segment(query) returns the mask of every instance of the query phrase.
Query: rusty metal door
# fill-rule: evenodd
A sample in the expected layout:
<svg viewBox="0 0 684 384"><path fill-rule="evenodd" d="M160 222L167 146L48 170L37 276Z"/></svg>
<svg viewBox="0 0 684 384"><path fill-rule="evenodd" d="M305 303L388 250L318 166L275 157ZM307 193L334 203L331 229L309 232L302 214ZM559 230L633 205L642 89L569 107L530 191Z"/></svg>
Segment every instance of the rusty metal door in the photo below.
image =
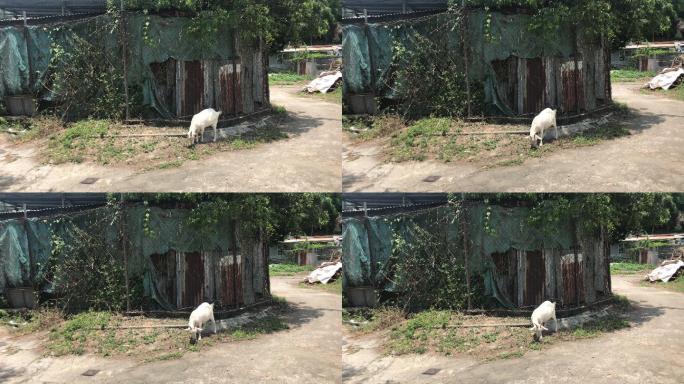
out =
<svg viewBox="0 0 684 384"><path fill-rule="evenodd" d="M565 113L575 112L579 103L580 109L585 109L584 84L583 65L582 61L578 61L577 70L575 67L574 60L569 60L561 66L561 72L563 91L562 99L563 103L562 108Z"/></svg>
<svg viewBox="0 0 684 384"><path fill-rule="evenodd" d="M538 114L544 107L544 93L546 85L544 64L542 58L526 59L527 67L524 109L524 113Z"/></svg>
<svg viewBox="0 0 684 384"><path fill-rule="evenodd" d="M512 249L503 253L493 253L491 256L496 269L496 277L497 285L502 295L512 303L516 303L518 288L516 275L517 269L517 251Z"/></svg>
<svg viewBox="0 0 684 384"><path fill-rule="evenodd" d="M514 56L511 56L505 60L495 60L491 63L496 75L497 88L500 92L500 101L506 105L510 109L514 111L516 110L516 99L518 84L517 85L518 58Z"/></svg>
<svg viewBox="0 0 684 384"><path fill-rule="evenodd" d="M526 251L526 258L524 299L523 306L532 306L540 304L543 300L544 294L545 272L545 266L543 253L540 249L539 251Z"/></svg>
<svg viewBox="0 0 684 384"><path fill-rule="evenodd" d="M579 301L584 302L583 287L583 263L580 259L576 265L572 254L567 254L562 257L561 265L562 267L563 291L563 302L571 305L576 303L578 298L577 296L579 292Z"/></svg>
<svg viewBox="0 0 684 384"><path fill-rule="evenodd" d="M191 116L201 111L202 109L202 98L204 91L204 74L201 61L186 61L184 64L183 91L184 91L182 105L181 116Z"/></svg>
<svg viewBox="0 0 684 384"><path fill-rule="evenodd" d="M176 304L176 251L171 250L164 254L154 254L150 256L154 269L153 277L160 293L167 302L172 304Z"/></svg>
<svg viewBox="0 0 684 384"><path fill-rule="evenodd" d="M196 307L204 301L204 282L205 278L204 273L204 261L200 252L189 252L183 254L185 266L184 271L184 283L182 295L182 307Z"/></svg>
<svg viewBox="0 0 684 384"><path fill-rule="evenodd" d="M240 59L236 59L234 66L232 62L224 65L219 68L219 90L220 94L219 99L219 107L224 114L235 114L243 112L241 77L241 64Z"/></svg>
<svg viewBox="0 0 684 384"><path fill-rule="evenodd" d="M241 256L237 255L234 263L232 254L221 258L219 263L221 280L218 283L217 292L220 292L220 300L223 306L238 306L243 303L243 296L242 269Z"/></svg>
<svg viewBox="0 0 684 384"><path fill-rule="evenodd" d="M150 63L150 69L153 75L155 88L160 103L169 111L175 111L176 107L176 81L177 61L171 58L162 63Z"/></svg>

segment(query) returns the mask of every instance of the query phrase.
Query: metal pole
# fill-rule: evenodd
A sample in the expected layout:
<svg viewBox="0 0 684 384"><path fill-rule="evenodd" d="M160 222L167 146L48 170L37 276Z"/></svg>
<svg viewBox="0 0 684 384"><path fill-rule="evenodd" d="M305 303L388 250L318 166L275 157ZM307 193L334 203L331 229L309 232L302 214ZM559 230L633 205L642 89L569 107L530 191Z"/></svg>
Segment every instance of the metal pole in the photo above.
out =
<svg viewBox="0 0 684 384"><path fill-rule="evenodd" d="M121 24L122 46L123 72L123 77L125 96L125 118L126 120L130 119L129 100L128 81L127 77L128 73L127 58L127 44L126 25L124 5L124 0L121 0L120 7L120 20Z"/></svg>

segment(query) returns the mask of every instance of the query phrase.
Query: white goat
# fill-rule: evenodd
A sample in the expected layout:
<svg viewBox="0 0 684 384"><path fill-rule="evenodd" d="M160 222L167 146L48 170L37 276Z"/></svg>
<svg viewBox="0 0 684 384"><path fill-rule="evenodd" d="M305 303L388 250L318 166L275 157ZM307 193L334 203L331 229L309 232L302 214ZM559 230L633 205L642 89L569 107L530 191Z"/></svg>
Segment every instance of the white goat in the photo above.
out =
<svg viewBox="0 0 684 384"><path fill-rule="evenodd" d="M554 320L554 332L558 331L557 330L558 326L556 318L555 309L556 304L549 301L546 301L534 310L531 316L531 320L533 325L529 330L535 331L535 339L542 341L542 331L549 331L543 324L547 322L552 319Z"/></svg>
<svg viewBox="0 0 684 384"><path fill-rule="evenodd" d="M214 131L214 143L217 139L217 127L219 116L223 113L210 108L204 110L193 116L188 133L188 138L191 138L193 146L197 142L201 142L205 128L212 127Z"/></svg>
<svg viewBox="0 0 684 384"><path fill-rule="evenodd" d="M534 118L530 131L530 142L532 147L537 147L537 140L539 140L539 147L543 146L543 141L546 129L555 128L555 139L558 140L558 129L556 121L556 116L557 110L547 108Z"/></svg>
<svg viewBox="0 0 684 384"><path fill-rule="evenodd" d="M193 334L193 340L201 341L201 333L202 333L204 324L210 321L212 321L214 334L216 334L216 324L213 312L214 304L209 304L205 302L201 304L192 312L190 316L187 330L191 331Z"/></svg>

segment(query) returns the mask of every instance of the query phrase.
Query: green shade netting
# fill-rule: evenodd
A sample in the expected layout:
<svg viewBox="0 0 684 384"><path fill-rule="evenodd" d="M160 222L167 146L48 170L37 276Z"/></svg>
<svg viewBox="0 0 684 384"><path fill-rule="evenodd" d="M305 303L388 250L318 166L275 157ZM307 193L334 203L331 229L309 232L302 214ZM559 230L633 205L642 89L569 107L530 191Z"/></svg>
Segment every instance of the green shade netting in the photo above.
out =
<svg viewBox="0 0 684 384"><path fill-rule="evenodd" d="M127 46L129 55L128 66L129 87L142 89L143 104L152 108L163 117L169 118L173 117L165 105L159 102L162 98L157 93L152 72L150 68L150 63L162 63L170 59L185 61L206 60L229 60L238 56L234 44L234 33L228 24L215 32L213 36L206 36L200 41L187 32L191 19L176 17L147 16L139 14L131 14L126 18ZM0 99L10 95L33 94L44 100L51 100L53 96L45 85L52 56L51 46L56 43L68 50L71 42L77 35L110 52L120 52L120 40L111 18L106 15L56 26L5 27L0 29Z"/></svg>
<svg viewBox="0 0 684 384"><path fill-rule="evenodd" d="M153 277L155 271L150 256L154 254L164 255L171 250L179 252L226 251L232 250L231 235L233 227L229 217L222 218L216 226L216 231L200 231L186 224L190 211L182 209L164 209L155 207L133 206L125 209L125 233L129 243L128 252L129 277L142 276L145 295L150 298L162 308L172 310L173 306L165 302ZM44 278L45 269L52 250L52 236L58 236L68 243L71 225L87 230L98 215L113 215L113 210L101 208L66 216L47 218L30 218L26 220L14 219L0 221L0 292L13 287L34 286L45 292L53 292L55 288ZM121 244L118 225L112 216L112 225L105 229L106 242L114 248L120 248ZM31 259L34 267L31 274ZM149 219L144 218L149 212ZM146 235L145 226L149 229Z"/></svg>
<svg viewBox="0 0 684 384"><path fill-rule="evenodd" d="M464 71L463 51L461 45L461 28L449 23L455 16L447 12L433 16L412 20L363 25L348 25L343 28L343 39L345 92L353 94L371 93L389 99L396 99L394 80L391 75L394 45L399 45L410 49L415 42L414 33L444 40L445 48L444 55L451 55L460 67L454 71ZM514 113L501 101L504 90L499 89L492 61L505 60L512 56L523 58L556 57L570 58L575 50L570 25L559 26L559 33L551 39L529 29L531 16L518 14L508 15L495 12L490 13L491 23L486 31L488 13L482 10L476 10L469 13L466 40L470 49L469 79L483 83L485 98L485 109L491 114L513 115ZM433 32L448 24L448 31L437 35ZM371 74L371 67L376 69Z"/></svg>
<svg viewBox="0 0 684 384"><path fill-rule="evenodd" d="M399 236L408 242L412 241L414 224L441 237L454 253L463 256L464 248L459 226L461 221L450 207L440 207L415 212L360 218L345 218L344 223L343 243L344 271L345 283L350 287L373 286L382 291L397 292L398 288L391 282L392 270L391 260L393 236ZM491 255L495 253L505 253L512 249L524 251L531 251L543 249L571 249L573 243L571 222L569 218L560 222L557 230L552 233L543 233L529 224L529 208L510 208L480 204L467 207L464 219L468 236L468 261L471 276L480 276L484 282L484 295L496 300L504 307L515 307L499 291L495 278L497 271Z"/></svg>

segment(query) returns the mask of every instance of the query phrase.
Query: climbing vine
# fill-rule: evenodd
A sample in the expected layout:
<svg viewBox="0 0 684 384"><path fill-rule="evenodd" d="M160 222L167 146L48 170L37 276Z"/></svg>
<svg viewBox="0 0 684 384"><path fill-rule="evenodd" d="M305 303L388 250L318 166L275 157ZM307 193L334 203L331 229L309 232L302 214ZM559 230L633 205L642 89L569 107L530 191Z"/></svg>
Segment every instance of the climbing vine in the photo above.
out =
<svg viewBox="0 0 684 384"><path fill-rule="evenodd" d="M46 279L55 291L53 296L55 303L59 308L69 311L88 309L104 309L118 311L126 309L125 269L122 243L115 239L120 239L120 222L121 214L116 207L110 206L72 217L66 216L50 220L51 234L51 252L46 268ZM130 276L130 298L132 307L140 307L143 297L142 276Z"/></svg>
<svg viewBox="0 0 684 384"><path fill-rule="evenodd" d="M394 285L394 291L402 293L388 301L392 304L397 305L408 311L432 308L447 309L465 309L470 298L472 305L479 306L483 301L483 289L474 279L468 289L464 259L465 253L461 245L460 235L448 240L450 230L445 230L445 226L459 232L459 219L463 209L458 201L452 199L446 214L428 214L418 222L409 217L399 216L392 219L392 250L388 264L389 268L385 275L388 282Z"/></svg>
<svg viewBox="0 0 684 384"><path fill-rule="evenodd" d="M393 27L396 31L406 34L409 38L407 43L397 43L393 46L392 61L385 83L396 93L398 101L396 107L398 113L409 119L433 115L437 116L462 117L467 116L469 104L474 115L483 112L479 109L483 105L484 94L482 85L471 81L470 87L471 93L467 93L469 80L464 70L466 63L462 52L454 47L449 46L448 34L463 23L462 13L454 13L453 17L445 18L444 22L438 21L436 26L427 32L417 30L415 25L403 24Z"/></svg>

